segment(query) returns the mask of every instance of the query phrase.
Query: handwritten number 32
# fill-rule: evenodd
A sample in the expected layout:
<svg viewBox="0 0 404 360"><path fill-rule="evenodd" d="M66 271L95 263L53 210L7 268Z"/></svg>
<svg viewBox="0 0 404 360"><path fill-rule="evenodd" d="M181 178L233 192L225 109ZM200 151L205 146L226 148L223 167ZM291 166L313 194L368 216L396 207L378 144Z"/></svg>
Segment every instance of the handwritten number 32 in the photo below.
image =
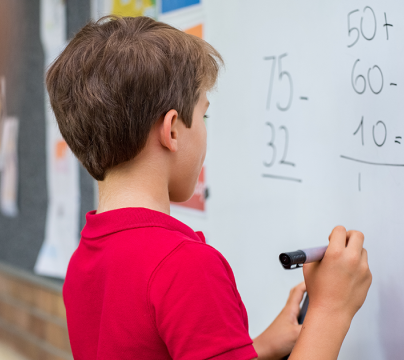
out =
<svg viewBox="0 0 404 360"><path fill-rule="evenodd" d="M265 161L264 162L264 166L269 167L273 166L276 160L277 149L275 143L274 145L275 139L275 128L273 124L267 121L266 125L270 127L271 131L271 138L267 145L271 148L272 153L271 154L271 158L269 162ZM295 164L286 160L287 155L289 138L289 134L287 129L284 125L278 128L283 131L285 135L284 149L282 158L278 163L291 166L295 166Z"/></svg>

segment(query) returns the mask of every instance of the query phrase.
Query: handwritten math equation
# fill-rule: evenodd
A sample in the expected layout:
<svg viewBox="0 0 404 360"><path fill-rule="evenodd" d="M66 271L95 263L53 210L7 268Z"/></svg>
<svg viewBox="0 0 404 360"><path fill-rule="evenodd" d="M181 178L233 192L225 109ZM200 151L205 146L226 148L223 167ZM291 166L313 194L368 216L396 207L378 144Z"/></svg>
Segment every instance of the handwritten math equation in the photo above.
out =
<svg viewBox="0 0 404 360"><path fill-rule="evenodd" d="M354 9L347 14L347 48L354 49L356 44L361 41L365 41L370 42L378 36L382 36L385 41L389 41L389 35L394 29L394 25L388 21L388 16L385 12L381 13L377 12L370 6L366 6L362 9ZM369 92L377 96L387 89L385 87L398 87L397 81L391 82L386 80L382 68L377 64L372 64L371 59L363 59L359 57L353 62L350 79L353 92L359 96ZM383 119L375 118L363 115L359 120L352 134L360 142L362 146L375 146L379 148L383 147L387 142L391 141L400 146L402 140L402 136L392 135L388 132L388 127ZM340 155L341 158L347 160L369 165L380 166L402 167L404 164L391 163L371 161L367 159L357 158L353 156ZM358 178L358 190L361 191L361 174L359 171Z"/></svg>
<svg viewBox="0 0 404 360"><path fill-rule="evenodd" d="M261 177L302 183L299 172L289 170L298 168L295 160L288 155L290 133L289 129L290 125L279 119L286 119L282 116L276 116L276 112L287 112L295 105L296 101L309 101L308 97L294 92L294 78L292 73L288 71L288 64L292 59L292 55L286 53L263 57L263 61L269 69L269 81L267 87L266 110L268 115L263 131L265 135L265 151L262 163L263 171ZM358 44L364 42L371 46L378 47L373 40L389 42L394 30L394 24L390 22L388 14L382 11L375 11L370 5L363 8L354 8L346 14L346 26L345 30L346 46L350 54L354 54L349 74L346 74L346 81L349 81L353 96L372 96L377 101L379 95L389 91L395 91L399 85L396 79L390 79L387 71L382 68L386 65L376 63L370 58L358 52ZM354 124L351 135L351 141L357 141L365 148L373 147L382 148L387 144L393 144L398 147L402 144L404 134L395 134L389 127L388 121L373 114L365 114L365 108L363 114L356 119L349 120ZM381 167L404 167L404 164L372 161L367 158L360 158L348 153L339 155L343 160ZM361 173L358 172L358 190L361 191ZM293 173L297 176L289 176Z"/></svg>
<svg viewBox="0 0 404 360"><path fill-rule="evenodd" d="M265 124L265 130L268 135L268 139L266 146L265 159L263 160L264 172L262 175L265 178L269 178L296 182L301 183L303 180L297 177L284 176L284 169L287 167L296 167L296 163L288 157L289 137L289 130L286 124L278 124L274 122L267 121ZM266 106L267 113L277 111L286 112L292 107L294 100L294 91L292 75L286 69L285 64L288 56L287 52L276 56L270 56L264 57L264 61L267 62L271 69L268 90ZM283 93L280 97L280 92L274 91L279 86L287 87L288 91ZM309 97L299 96L299 100L307 101Z"/></svg>

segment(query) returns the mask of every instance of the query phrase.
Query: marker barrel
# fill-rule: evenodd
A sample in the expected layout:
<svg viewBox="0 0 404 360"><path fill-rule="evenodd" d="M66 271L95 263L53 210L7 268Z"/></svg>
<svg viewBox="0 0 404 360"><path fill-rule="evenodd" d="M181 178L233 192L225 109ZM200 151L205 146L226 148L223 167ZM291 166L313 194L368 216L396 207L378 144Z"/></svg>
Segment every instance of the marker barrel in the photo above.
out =
<svg viewBox="0 0 404 360"><path fill-rule="evenodd" d="M302 249L306 256L306 259L304 263L308 263L312 262L319 261L323 258L328 246L322 246L324 247L319 247L306 249Z"/></svg>

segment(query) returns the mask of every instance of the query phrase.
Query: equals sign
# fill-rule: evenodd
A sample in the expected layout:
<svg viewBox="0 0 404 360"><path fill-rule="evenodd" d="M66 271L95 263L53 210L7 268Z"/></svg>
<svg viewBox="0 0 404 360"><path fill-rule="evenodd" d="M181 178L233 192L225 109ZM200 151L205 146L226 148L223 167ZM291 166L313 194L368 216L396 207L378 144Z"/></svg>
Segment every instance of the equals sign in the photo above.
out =
<svg viewBox="0 0 404 360"><path fill-rule="evenodd" d="M400 142L402 138L401 136L397 136L395 142L396 143L401 144L401 142Z"/></svg>

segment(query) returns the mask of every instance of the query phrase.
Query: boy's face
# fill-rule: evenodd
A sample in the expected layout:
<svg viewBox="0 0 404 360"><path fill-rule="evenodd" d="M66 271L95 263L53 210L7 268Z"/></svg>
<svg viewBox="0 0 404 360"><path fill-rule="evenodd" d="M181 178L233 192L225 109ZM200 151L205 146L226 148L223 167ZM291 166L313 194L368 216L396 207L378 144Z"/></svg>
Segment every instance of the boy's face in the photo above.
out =
<svg viewBox="0 0 404 360"><path fill-rule="evenodd" d="M209 106L209 102L206 95L206 91L202 91L198 102L194 109L192 124L191 128L187 128L182 121L179 122L178 141L178 150L176 154L176 162L171 179L170 194L170 200L176 202L183 202L187 200L193 195L202 166L206 155L207 139L207 133L204 118L207 110Z"/></svg>

